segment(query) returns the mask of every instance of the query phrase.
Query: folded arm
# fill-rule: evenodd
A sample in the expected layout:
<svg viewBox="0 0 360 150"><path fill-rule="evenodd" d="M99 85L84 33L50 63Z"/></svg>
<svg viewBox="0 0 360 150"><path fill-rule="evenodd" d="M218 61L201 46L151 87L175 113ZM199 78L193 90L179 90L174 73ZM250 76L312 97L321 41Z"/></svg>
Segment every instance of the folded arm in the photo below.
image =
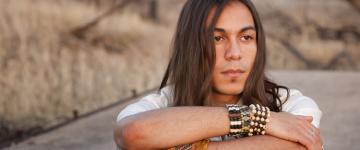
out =
<svg viewBox="0 0 360 150"><path fill-rule="evenodd" d="M188 143L190 143L211 137L225 135L229 133L229 124L228 113L226 109L222 107L198 107L195 106L191 107L172 107L148 111L123 118L116 126L114 136L115 136L115 140L118 146L125 149L160 149L167 148ZM230 147L237 147L241 146L244 149L262 149L265 147L268 149L272 148L275 149L292 149L303 148L295 142L291 142L290 140L284 140L270 136L255 136L236 140L220 142L211 142L209 145L209 149L227 149Z"/></svg>

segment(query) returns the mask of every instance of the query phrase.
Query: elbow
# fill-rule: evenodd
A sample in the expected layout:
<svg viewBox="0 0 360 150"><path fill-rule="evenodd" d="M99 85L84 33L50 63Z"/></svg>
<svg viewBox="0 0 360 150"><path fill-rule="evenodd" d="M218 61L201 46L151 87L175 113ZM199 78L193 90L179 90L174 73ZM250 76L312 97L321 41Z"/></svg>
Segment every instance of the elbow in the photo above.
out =
<svg viewBox="0 0 360 150"><path fill-rule="evenodd" d="M117 146L122 149L139 149L140 142L143 136L141 134L139 124L134 121L122 121L118 123L117 123L114 128L114 139Z"/></svg>

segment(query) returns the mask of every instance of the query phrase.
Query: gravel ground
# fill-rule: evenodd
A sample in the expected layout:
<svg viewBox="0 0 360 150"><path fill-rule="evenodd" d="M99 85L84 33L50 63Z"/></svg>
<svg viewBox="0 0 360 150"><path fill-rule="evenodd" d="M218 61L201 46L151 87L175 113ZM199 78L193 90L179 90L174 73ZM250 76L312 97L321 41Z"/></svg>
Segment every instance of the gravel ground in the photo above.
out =
<svg viewBox="0 0 360 150"><path fill-rule="evenodd" d="M321 123L321 129L323 138L325 142L325 149L330 150L337 150L341 149L350 150L356 150L360 149L360 134L356 133L360 130L360 120L355 116L360 116L360 72L338 72L316 71L270 71L271 77L278 82L286 85L291 88L299 89L303 94L312 98L318 103L323 113L323 117ZM19 144L11 146L6 150L96 150L115 150L115 146L113 143L112 129L115 117L122 108L135 100L127 102L112 108L79 120L61 128L29 139Z"/></svg>

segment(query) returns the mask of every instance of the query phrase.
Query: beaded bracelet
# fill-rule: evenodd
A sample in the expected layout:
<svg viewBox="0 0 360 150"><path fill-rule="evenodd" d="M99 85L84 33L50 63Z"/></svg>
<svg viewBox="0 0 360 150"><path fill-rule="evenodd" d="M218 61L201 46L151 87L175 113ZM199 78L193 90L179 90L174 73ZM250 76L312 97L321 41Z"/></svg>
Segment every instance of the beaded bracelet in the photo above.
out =
<svg viewBox="0 0 360 150"><path fill-rule="evenodd" d="M259 104L253 105L255 104L252 104L248 107L250 107L251 115L252 113L250 125L252 130L250 130L249 136L262 134L263 135L265 134L266 126L266 125L269 121L270 114L270 110L268 107L260 106Z"/></svg>
<svg viewBox="0 0 360 150"><path fill-rule="evenodd" d="M242 136L246 135L249 131L250 130L249 126L250 122L250 117L249 108L246 106L241 106L234 104L227 104L226 107L228 109L229 113L230 126L230 130L229 135L232 136Z"/></svg>
<svg viewBox="0 0 360 150"><path fill-rule="evenodd" d="M228 110L229 114L230 126L230 130L229 135L237 137L238 136L250 136L263 134L261 135L265 135L266 123L270 121L269 120L270 114L270 110L268 107L260 106L259 104L255 105L245 106L241 106L234 104L227 104L226 107Z"/></svg>
<svg viewBox="0 0 360 150"><path fill-rule="evenodd" d="M232 104L227 104L226 107L227 108L229 113L230 127L230 131L229 135L232 136L237 136L241 134L241 129L243 128L243 124L244 122L242 118L243 118L241 111L242 109L240 108L245 108L238 105Z"/></svg>

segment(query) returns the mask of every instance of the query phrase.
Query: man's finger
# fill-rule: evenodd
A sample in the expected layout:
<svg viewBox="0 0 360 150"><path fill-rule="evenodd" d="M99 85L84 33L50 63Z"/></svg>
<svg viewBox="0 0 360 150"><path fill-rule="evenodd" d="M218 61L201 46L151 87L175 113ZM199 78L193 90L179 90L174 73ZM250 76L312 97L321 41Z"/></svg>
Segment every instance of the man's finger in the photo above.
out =
<svg viewBox="0 0 360 150"><path fill-rule="evenodd" d="M314 121L313 120L313 117L311 116L306 116L299 115L295 116L298 117L300 119L306 120L310 122Z"/></svg>

